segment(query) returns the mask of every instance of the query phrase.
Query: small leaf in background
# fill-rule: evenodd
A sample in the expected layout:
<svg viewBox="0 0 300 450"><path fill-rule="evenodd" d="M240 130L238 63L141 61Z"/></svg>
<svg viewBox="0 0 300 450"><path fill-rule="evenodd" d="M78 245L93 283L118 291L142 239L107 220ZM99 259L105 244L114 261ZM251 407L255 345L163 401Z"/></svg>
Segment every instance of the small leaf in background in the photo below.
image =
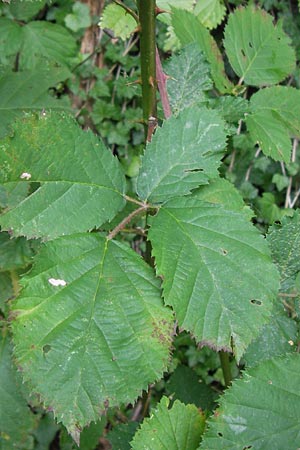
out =
<svg viewBox="0 0 300 450"><path fill-rule="evenodd" d="M130 441L131 441L134 435L139 424L138 422L130 422L126 424L118 424L108 433L107 438L111 444L113 450L132 450L130 445Z"/></svg>
<svg viewBox="0 0 300 450"><path fill-rule="evenodd" d="M0 388L0 446L1 450L10 450L15 449L26 450L30 450L34 449L33 431L36 426L37 418L31 411L26 401L21 392L21 378L13 364L11 354L11 346L9 338L4 329L0 330L0 377L1 381Z"/></svg>
<svg viewBox="0 0 300 450"><path fill-rule="evenodd" d="M23 115L24 112L33 111L41 111L45 108L53 110L65 111L69 109L69 103L64 99L58 99L50 95L49 89L54 88L60 82L65 80L70 77L70 73L68 69L64 68L40 67L30 71L14 72L8 71L0 75L0 96L1 100L0 109L0 138L4 137L9 131L9 125L19 116Z"/></svg>
<svg viewBox="0 0 300 450"><path fill-rule="evenodd" d="M183 46L193 42L196 42L200 49L205 55L207 60L211 66L211 74L217 89L222 93L230 93L233 89L233 85L228 78L225 72L224 64L221 53L215 41L208 31L200 22L194 14L188 11L184 11L177 9L172 9L172 22L176 35Z"/></svg>
<svg viewBox="0 0 300 450"><path fill-rule="evenodd" d="M22 29L23 34L22 39L22 45L19 60L19 68L22 70L35 68L40 66L41 59L50 63L65 67L72 67L74 58L77 54L77 46L76 41L72 35L62 26L50 22L40 21L34 21L24 26Z"/></svg>
<svg viewBox="0 0 300 450"><path fill-rule="evenodd" d="M253 341L251 343L244 354L243 359L246 363L247 366L253 366L259 364L263 361L282 355L283 356L296 350L297 344L298 328L296 322L288 316L282 305L280 300L277 301L274 306L271 319L269 323L263 326L259 336Z"/></svg>
<svg viewBox="0 0 300 450"><path fill-rule="evenodd" d="M78 448L78 446L64 428L60 433L60 439L59 446L60 450L94 450L98 448L99 440L103 433L106 423L106 417L102 417L99 421L91 423L88 427L84 428L80 436L80 444Z"/></svg>
<svg viewBox="0 0 300 450"><path fill-rule="evenodd" d="M249 110L249 103L245 98L233 96L225 95L220 97L209 99L209 104L212 108L217 110L226 121L232 123L236 123L240 120L244 118L246 114Z"/></svg>
<svg viewBox="0 0 300 450"><path fill-rule="evenodd" d="M177 114L184 109L204 102L206 99L204 92L212 89L212 83L210 77L210 71L209 66L205 59L204 55L199 49L198 44L189 44L177 55L172 56L164 65L164 71L170 78L167 82L167 88L171 107L174 114Z"/></svg>
<svg viewBox="0 0 300 450"><path fill-rule="evenodd" d="M11 298L13 295L13 289L11 277L10 272L4 271L6 272L0 272L0 284L1 288L0 293L0 309L2 313L2 314L6 316L6 310L7 308L6 304L7 300Z"/></svg>
<svg viewBox="0 0 300 450"><path fill-rule="evenodd" d="M216 112L203 107L193 107L183 111L176 117L174 116L164 122L162 127L157 130L151 141L147 146L143 157L139 176L137 182L137 191L140 198L156 203L165 201L176 196L188 194L191 190L202 184L206 184L208 180L216 177L226 143L226 138L223 121Z"/></svg>
<svg viewBox="0 0 300 450"><path fill-rule="evenodd" d="M248 345L259 333L261 328L269 319L274 299L277 293L279 281L276 267L272 264L267 244L244 212L235 211L220 205L204 202L195 195L173 199L162 206L156 216L152 217L149 235L156 263L157 274L163 277L163 294L165 303L173 307L180 327L192 333L198 342L218 350L231 351L233 339L234 351L239 360Z"/></svg>
<svg viewBox="0 0 300 450"><path fill-rule="evenodd" d="M293 215L293 210L288 208L281 208L276 204L276 200L274 195L268 192L264 192L262 197L257 198L256 202L258 211L259 211L259 215L263 218L266 223L272 224L277 221L281 221L284 216L289 215Z"/></svg>
<svg viewBox="0 0 300 450"><path fill-rule="evenodd" d="M283 292L287 292L291 288L293 288L297 276L300 271L300 211L298 208L292 217L284 217L281 224L274 224L270 229L267 238L272 253L272 257L279 270L281 278L281 288Z"/></svg>
<svg viewBox="0 0 300 450"><path fill-rule="evenodd" d="M34 430L33 435L34 435L35 443L34 450L47 450L51 449L51 444L60 428L54 421L53 414L49 413L43 415L39 422L38 427Z"/></svg>
<svg viewBox="0 0 300 450"><path fill-rule="evenodd" d="M214 408L217 395L204 381L202 381L192 368L180 364L171 375L166 386L166 393L174 400L179 400L185 404L194 404L203 410L211 410Z"/></svg>
<svg viewBox="0 0 300 450"><path fill-rule="evenodd" d="M281 450L286 449L293 450L299 447L300 397L299 391L300 377L299 367L300 363L300 355L296 353L283 358L279 357L263 362L259 365L244 372L243 379L235 380L222 398L220 406L208 423L209 427L204 436L200 450L238 450L251 448L259 450Z"/></svg>
<svg viewBox="0 0 300 450"><path fill-rule="evenodd" d="M194 450L198 449L199 443L204 430L205 420L195 405L185 405L177 399L169 410L169 398L163 397L158 405L156 410L152 413L149 419L145 419L140 428L135 435L131 443L132 450Z"/></svg>
<svg viewBox="0 0 300 450"><path fill-rule="evenodd" d="M23 22L34 18L44 7L46 3L46 0L38 0L30 1L18 0L14 0L9 3L8 9L10 13L14 18Z"/></svg>
<svg viewBox="0 0 300 450"><path fill-rule="evenodd" d="M257 86L272 85L284 80L295 69L295 53L293 49L290 45L291 41L289 37L283 32L281 22L273 26L273 16L262 10L249 5L247 8L241 7L236 9L229 17L224 34L224 45L230 64L236 73L245 84Z"/></svg>
<svg viewBox="0 0 300 450"><path fill-rule="evenodd" d="M107 408L134 401L148 385L161 377L168 364L174 315L162 303L159 283L152 270L132 249L116 241L108 241L94 232L60 238L43 245L32 270L22 281L24 288L12 307L15 356L31 389L41 395L46 407L51 407L57 420L63 423L77 443L81 429L99 418Z"/></svg>
<svg viewBox="0 0 300 450"><path fill-rule="evenodd" d="M30 247L30 243L23 237L15 239L11 239L7 232L0 232L0 272L9 270L13 270L26 267L31 261L32 263L33 252Z"/></svg>
<svg viewBox="0 0 300 450"><path fill-rule="evenodd" d="M258 142L265 155L270 156L275 160L283 161L289 164L292 146L290 137L300 137L300 91L294 88L283 86L277 86L260 90L251 97L250 104L250 113L246 118L247 127L254 144Z"/></svg>
<svg viewBox="0 0 300 450"><path fill-rule="evenodd" d="M89 27L91 24L91 20L90 13L88 5L80 2L75 2L72 7L72 12L71 14L67 14L65 18L65 23L68 28L75 32L79 31L81 29Z"/></svg>
<svg viewBox="0 0 300 450"><path fill-rule="evenodd" d="M13 235L24 235L28 237L41 237L48 239L56 237L60 235L89 230L113 218L124 205L123 193L125 189L125 177L117 160L98 138L90 131L84 132L69 115L50 112L37 114L30 114L13 125L14 133L2 141L0 159L0 181L4 186L21 181L25 183L35 182L41 184L31 195L14 207L4 212L0 220L2 227L7 230L13 229Z"/></svg>
<svg viewBox="0 0 300 450"><path fill-rule="evenodd" d="M4 65L8 65L8 57L13 56L14 54L14 59L20 48L21 44L22 28L15 22L5 17L0 17L0 27L1 31L0 38L0 63Z"/></svg>
<svg viewBox="0 0 300 450"><path fill-rule="evenodd" d="M121 38L122 40L126 40L133 33L137 26L136 20L121 7L116 4L110 4L105 7L99 23L100 28L107 28L113 31L114 35Z"/></svg>
<svg viewBox="0 0 300 450"><path fill-rule="evenodd" d="M289 184L289 179L287 176L277 173L273 175L272 179L272 183L274 183L275 184L277 189L279 192L287 188Z"/></svg>
<svg viewBox="0 0 300 450"><path fill-rule="evenodd" d="M202 0L197 2L195 6L194 13L202 24L209 29L213 29L217 27L221 23L225 16L226 10L222 0Z"/></svg>

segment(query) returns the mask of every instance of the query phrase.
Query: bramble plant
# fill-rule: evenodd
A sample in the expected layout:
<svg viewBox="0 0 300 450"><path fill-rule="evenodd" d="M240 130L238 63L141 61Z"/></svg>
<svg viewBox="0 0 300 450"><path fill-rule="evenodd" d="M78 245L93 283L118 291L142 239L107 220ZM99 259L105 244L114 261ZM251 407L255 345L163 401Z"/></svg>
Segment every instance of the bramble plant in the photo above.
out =
<svg viewBox="0 0 300 450"><path fill-rule="evenodd" d="M0 449L47 449L59 432L60 449L74 448L68 433L82 450L94 450L103 432L115 449L151 450L246 449L297 450L300 446L300 362L298 336L300 281L300 217L297 205L299 190L297 145L300 137L300 95L296 81L296 53L281 23L255 4L237 7L228 13L223 38L224 54L210 30L216 28L227 15L222 1L204 2L164 0L129 2L116 1L105 7L99 26L107 33L125 40L139 35L142 110L135 103L136 86L121 86L135 90L120 107L108 102L112 87L108 68L92 69L89 60L76 58L76 40L61 23L56 10L44 2L32 2L31 7L2 6L0 43L5 44L1 51L0 164L0 228L1 335L0 368L1 380ZM141 144L141 113L146 143L141 159L129 139L123 150L124 134L109 142L109 131L105 135L107 144L112 144L115 155L93 131L112 130L128 106L128 129ZM65 15L64 23L74 34L93 24L86 4L77 2ZM165 48L174 50L171 57L162 63L156 45L157 19L168 32ZM83 130L73 117L66 93L83 97L75 117L87 128L90 108L93 130ZM94 81L90 91L80 92L85 76ZM48 11L49 20L35 20L43 7ZM137 45L137 39L127 42L128 52ZM110 111L106 126L101 111ZM46 428L48 438L41 437Z"/></svg>

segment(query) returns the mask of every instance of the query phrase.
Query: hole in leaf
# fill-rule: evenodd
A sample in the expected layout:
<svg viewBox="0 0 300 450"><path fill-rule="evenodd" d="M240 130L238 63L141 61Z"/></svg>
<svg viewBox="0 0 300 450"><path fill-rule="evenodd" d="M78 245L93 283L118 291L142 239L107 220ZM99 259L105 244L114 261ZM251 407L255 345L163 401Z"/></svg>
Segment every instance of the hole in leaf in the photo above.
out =
<svg viewBox="0 0 300 450"><path fill-rule="evenodd" d="M249 47L252 48L253 48L253 46L251 42L249 42Z"/></svg>
<svg viewBox="0 0 300 450"><path fill-rule="evenodd" d="M229 252L225 249L221 248L221 252L225 257L228 253Z"/></svg>
<svg viewBox="0 0 300 450"><path fill-rule="evenodd" d="M255 299L253 299L249 301L251 302L251 303L255 305L259 305L258 306L262 305L262 301Z"/></svg>
<svg viewBox="0 0 300 450"><path fill-rule="evenodd" d="M184 172L189 173L195 172L195 173L199 172L203 172L203 169L199 168L195 169L185 169Z"/></svg>
<svg viewBox="0 0 300 450"><path fill-rule="evenodd" d="M217 433L219 437L223 437L223 433L219 432Z"/></svg>
<svg viewBox="0 0 300 450"><path fill-rule="evenodd" d="M247 446L243 447L243 450L251 449L252 447L252 445Z"/></svg>
<svg viewBox="0 0 300 450"><path fill-rule="evenodd" d="M241 49L241 50L242 55L245 59L246 55L243 49Z"/></svg>
<svg viewBox="0 0 300 450"><path fill-rule="evenodd" d="M51 349L52 348L51 345L46 344L46 345L43 346L43 350L42 348L44 354L47 354Z"/></svg>

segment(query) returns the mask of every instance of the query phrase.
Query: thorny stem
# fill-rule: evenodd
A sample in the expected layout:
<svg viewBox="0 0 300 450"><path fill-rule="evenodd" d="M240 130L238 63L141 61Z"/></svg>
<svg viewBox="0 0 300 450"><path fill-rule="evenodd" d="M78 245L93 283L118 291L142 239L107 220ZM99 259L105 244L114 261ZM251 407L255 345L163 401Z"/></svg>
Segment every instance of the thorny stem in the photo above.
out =
<svg viewBox="0 0 300 450"><path fill-rule="evenodd" d="M228 388L232 381L232 376L231 371L229 357L229 353L224 351L220 351L219 354L222 369L224 378L225 386Z"/></svg>
<svg viewBox="0 0 300 450"><path fill-rule="evenodd" d="M172 114L166 87L166 82L168 78L168 77L163 71L161 62L159 54L157 47L156 48L156 75L158 88L160 95L161 100L164 113L166 119L168 119L171 115Z"/></svg>
<svg viewBox="0 0 300 450"><path fill-rule="evenodd" d="M113 239L128 223L130 223L133 218L138 215L146 211L149 207L149 205L148 204L144 204L144 205L137 209L131 213L120 222L109 234L107 238L109 240Z"/></svg>
<svg viewBox="0 0 300 450"><path fill-rule="evenodd" d="M151 139L152 135L157 125L157 115L156 92L157 88L156 73L156 55L155 32L155 22L156 14L155 10L156 4L156 0L138 0L137 2L139 14L140 38L140 53L141 69L142 91L143 116L146 132L146 138L148 143Z"/></svg>

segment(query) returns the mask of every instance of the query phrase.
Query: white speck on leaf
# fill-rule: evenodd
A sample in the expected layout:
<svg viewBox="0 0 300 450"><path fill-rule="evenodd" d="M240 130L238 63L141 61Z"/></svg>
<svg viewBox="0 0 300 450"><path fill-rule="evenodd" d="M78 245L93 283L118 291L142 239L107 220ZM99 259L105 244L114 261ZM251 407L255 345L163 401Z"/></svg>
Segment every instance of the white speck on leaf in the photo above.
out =
<svg viewBox="0 0 300 450"><path fill-rule="evenodd" d="M49 278L48 281L51 285L56 286L66 286L66 281L61 279Z"/></svg>
<svg viewBox="0 0 300 450"><path fill-rule="evenodd" d="M294 344L295 343L291 340L288 341L288 342L290 346L293 346Z"/></svg>
<svg viewBox="0 0 300 450"><path fill-rule="evenodd" d="M26 172L25 172L21 174L20 178L23 179L29 180L31 178L31 174Z"/></svg>

